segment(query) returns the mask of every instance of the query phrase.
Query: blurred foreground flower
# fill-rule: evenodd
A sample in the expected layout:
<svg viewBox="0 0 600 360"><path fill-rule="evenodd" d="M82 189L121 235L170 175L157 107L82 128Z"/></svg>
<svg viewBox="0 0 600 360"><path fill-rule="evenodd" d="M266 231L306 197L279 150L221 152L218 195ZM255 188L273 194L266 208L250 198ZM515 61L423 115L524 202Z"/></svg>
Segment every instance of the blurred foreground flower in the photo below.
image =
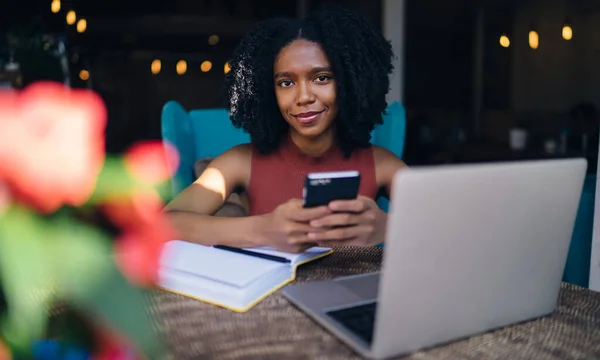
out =
<svg viewBox="0 0 600 360"><path fill-rule="evenodd" d="M5 346L1 339L0 340L0 360L11 360L11 355L8 348Z"/></svg>
<svg viewBox="0 0 600 360"><path fill-rule="evenodd" d="M134 178L144 183L157 184L168 180L175 171L179 163L179 155L175 147L171 144L167 142L151 141L143 141L133 145L124 156L125 166Z"/></svg>
<svg viewBox="0 0 600 360"><path fill-rule="evenodd" d="M15 197L26 202L42 212L49 213L66 204L76 206L82 205L92 193L96 178L100 171L104 160L104 131L106 123L106 112L102 100L92 91L70 89L61 84L44 82L34 84L19 92L8 90L0 91L0 178L5 180Z"/></svg>
<svg viewBox="0 0 600 360"><path fill-rule="evenodd" d="M178 164L179 159L177 151L172 145L158 141L145 141L134 145L124 154L123 163L128 175L142 184L133 191L125 192L125 196L121 195L110 196L99 200L107 217L123 231L115 243L115 253L118 266L128 279L139 286L152 286L156 283L161 250L165 242L174 238L175 233L162 212L163 204L162 199L152 186L162 183L168 180L175 170L168 164Z"/></svg>
<svg viewBox="0 0 600 360"><path fill-rule="evenodd" d="M139 353L150 359L160 353L161 344L152 331L151 321L144 309L146 287L150 287L156 282L160 253L165 242L172 239L174 234L162 212L162 201L158 190L169 180L180 158L174 148L159 141L143 142L135 145L122 157L105 157L104 144L105 109L100 98L92 92L70 89L56 83L37 83L20 92L0 92L0 292L4 292L8 308L3 308L0 300L0 360L8 356L3 343L7 345L15 359L32 355L32 341L43 338L48 329L48 310L58 301L90 314L91 321L71 321L50 332L57 333L61 344L90 350L93 359L122 359ZM91 347L82 340L86 331L72 331L82 325L93 335L94 343ZM98 214L110 223L99 221Z"/></svg>
<svg viewBox="0 0 600 360"><path fill-rule="evenodd" d="M8 208L12 200L12 198L9 190L7 185L4 182L0 180L0 217L4 211ZM0 360L2 360L1 357Z"/></svg>
<svg viewBox="0 0 600 360"><path fill-rule="evenodd" d="M174 233L170 225L161 212L162 202L156 193L139 193L126 198L113 199L104 206L104 210L109 218L125 231L122 234L115 243L115 253L117 263L120 269L130 281L141 286L152 286L156 284L161 251L166 241L174 238Z"/></svg>

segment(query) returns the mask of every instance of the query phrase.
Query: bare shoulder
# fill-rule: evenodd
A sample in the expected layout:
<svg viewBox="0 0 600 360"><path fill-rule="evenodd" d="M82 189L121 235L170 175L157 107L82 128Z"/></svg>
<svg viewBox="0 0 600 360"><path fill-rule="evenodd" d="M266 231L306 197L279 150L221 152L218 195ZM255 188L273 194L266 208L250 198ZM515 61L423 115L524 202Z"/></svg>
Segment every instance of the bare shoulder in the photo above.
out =
<svg viewBox="0 0 600 360"><path fill-rule="evenodd" d="M395 174L401 169L402 169L408 166L397 156L392 152L382 147L377 146L373 146L373 155L377 181L379 188L385 188L389 192Z"/></svg>
<svg viewBox="0 0 600 360"><path fill-rule="evenodd" d="M243 168L250 165L252 150L251 144L241 144L233 147L224 152L220 155L214 158L208 166L209 167L215 167L220 168L224 167L228 169L234 170L241 167Z"/></svg>
<svg viewBox="0 0 600 360"><path fill-rule="evenodd" d="M223 158L229 161L249 161L251 157L252 151L252 146L248 143L237 145L233 147L226 151L214 160L219 158Z"/></svg>
<svg viewBox="0 0 600 360"><path fill-rule="evenodd" d="M376 168L382 167L391 168L395 168L397 170L407 165L402 160L389 150L379 146L373 146L373 154Z"/></svg>
<svg viewBox="0 0 600 360"><path fill-rule="evenodd" d="M215 158L211 162L207 167L211 171L217 170L220 173L235 187L241 186L245 186L249 177L251 164L252 147L251 144L241 144L231 148ZM199 181L203 178L201 177L196 181Z"/></svg>
<svg viewBox="0 0 600 360"><path fill-rule="evenodd" d="M224 202L232 193L237 191L246 187L249 181L251 162L251 147L248 143L234 147L226 151L212 160L203 171L201 175L189 186L179 193L165 208L168 211L184 211L207 215L213 214L222 206Z"/></svg>

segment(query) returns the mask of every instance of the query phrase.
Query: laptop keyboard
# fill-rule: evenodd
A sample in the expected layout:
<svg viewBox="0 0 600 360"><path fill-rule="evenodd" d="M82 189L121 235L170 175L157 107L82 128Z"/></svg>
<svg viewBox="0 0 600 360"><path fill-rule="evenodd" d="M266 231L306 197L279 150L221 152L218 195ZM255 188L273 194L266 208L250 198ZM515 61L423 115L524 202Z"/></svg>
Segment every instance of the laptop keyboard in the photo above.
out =
<svg viewBox="0 0 600 360"><path fill-rule="evenodd" d="M377 302L365 304L342 309L326 312L326 314L338 322L359 337L364 340L367 344L371 345L373 336Z"/></svg>

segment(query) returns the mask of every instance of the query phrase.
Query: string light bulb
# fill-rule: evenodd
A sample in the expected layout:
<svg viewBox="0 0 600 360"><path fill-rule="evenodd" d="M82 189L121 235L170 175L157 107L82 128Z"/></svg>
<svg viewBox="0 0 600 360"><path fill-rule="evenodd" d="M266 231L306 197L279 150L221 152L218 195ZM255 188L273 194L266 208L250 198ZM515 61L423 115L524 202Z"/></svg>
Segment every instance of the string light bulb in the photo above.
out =
<svg viewBox="0 0 600 360"><path fill-rule="evenodd" d="M77 23L77 31L80 33L82 33L86 31L87 27L87 20L85 19L80 19Z"/></svg>
<svg viewBox="0 0 600 360"><path fill-rule="evenodd" d="M562 29L562 36L564 40L571 40L573 36L573 31L570 25L565 24Z"/></svg>
<svg viewBox="0 0 600 360"><path fill-rule="evenodd" d="M529 32L529 44L532 49L537 49L539 46L539 34L535 31L533 30Z"/></svg>
<svg viewBox="0 0 600 360"><path fill-rule="evenodd" d="M160 73L162 66L161 60L160 59L156 59L152 61L151 66L151 73L155 75Z"/></svg>
<svg viewBox="0 0 600 360"><path fill-rule="evenodd" d="M72 25L75 23L76 19L76 15L75 11L71 10L66 15L66 21L68 25Z"/></svg>
<svg viewBox="0 0 600 360"><path fill-rule="evenodd" d="M510 40L507 35L504 34L500 36L499 42L502 47L507 48L510 46Z"/></svg>
<svg viewBox="0 0 600 360"><path fill-rule="evenodd" d="M182 75L187 71L187 63L185 60L181 60L177 62L176 66L176 70L177 74Z"/></svg>
<svg viewBox="0 0 600 360"><path fill-rule="evenodd" d="M60 0L53 0L51 3L51 10L53 13L57 13L59 12L61 8L61 4Z"/></svg>
<svg viewBox="0 0 600 360"><path fill-rule="evenodd" d="M211 45L216 45L219 41L219 36L217 35L211 35L208 40L208 43Z"/></svg>
<svg viewBox="0 0 600 360"><path fill-rule="evenodd" d="M205 61L203 62L202 62L200 67L202 72L207 72L211 70L212 68L212 63L209 61Z"/></svg>
<svg viewBox="0 0 600 360"><path fill-rule="evenodd" d="M84 81L87 81L89 78L89 71L85 70L81 70L79 74L80 79Z"/></svg>
<svg viewBox="0 0 600 360"><path fill-rule="evenodd" d="M224 73L227 74L231 69L228 62L226 62L224 66Z"/></svg>

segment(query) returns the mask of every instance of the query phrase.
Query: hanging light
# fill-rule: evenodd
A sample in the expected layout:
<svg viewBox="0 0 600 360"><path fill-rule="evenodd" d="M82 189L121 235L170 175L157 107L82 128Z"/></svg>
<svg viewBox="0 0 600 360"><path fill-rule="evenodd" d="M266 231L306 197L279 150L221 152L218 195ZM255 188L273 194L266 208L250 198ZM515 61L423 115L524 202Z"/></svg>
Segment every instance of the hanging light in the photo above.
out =
<svg viewBox="0 0 600 360"><path fill-rule="evenodd" d="M211 35L208 40L208 43L211 45L216 45L219 41L219 36L217 35Z"/></svg>
<svg viewBox="0 0 600 360"><path fill-rule="evenodd" d="M564 40L571 40L573 36L573 30L571 26L571 23L568 17L566 17L564 23L562 30L562 36Z"/></svg>
<svg viewBox="0 0 600 360"><path fill-rule="evenodd" d="M156 59L152 61L151 66L151 70L152 74L156 75L156 74L160 73L162 66L161 61L160 59Z"/></svg>
<svg viewBox="0 0 600 360"><path fill-rule="evenodd" d="M75 11L71 10L66 15L66 21L68 25L72 25L75 23L76 19L76 15Z"/></svg>
<svg viewBox="0 0 600 360"><path fill-rule="evenodd" d="M89 71L85 70L81 70L79 74L80 79L84 81L87 81L89 78Z"/></svg>
<svg viewBox="0 0 600 360"><path fill-rule="evenodd" d="M206 72L210 71L212 67L212 63L209 61L205 61L203 62L202 62L200 67L202 72Z"/></svg>
<svg viewBox="0 0 600 360"><path fill-rule="evenodd" d="M506 34L502 34L500 37L499 42L502 47L507 48L510 46L510 40Z"/></svg>
<svg viewBox="0 0 600 360"><path fill-rule="evenodd" d="M563 39L567 40L571 40L573 35L573 31L571 27L568 25L564 25L563 29L562 30L562 35Z"/></svg>
<svg viewBox="0 0 600 360"><path fill-rule="evenodd" d="M181 60L177 62L176 66L176 70L177 74L182 75L187 71L187 63L185 60Z"/></svg>
<svg viewBox="0 0 600 360"><path fill-rule="evenodd" d="M86 31L87 27L87 23L86 19L80 19L77 23L77 31L80 33L82 33Z"/></svg>
<svg viewBox="0 0 600 360"><path fill-rule="evenodd" d="M536 31L532 30L529 33L529 44L532 49L537 49L539 46L539 35Z"/></svg>
<svg viewBox="0 0 600 360"><path fill-rule="evenodd" d="M51 10L53 13L57 13L59 12L61 8L61 4L60 0L53 0L51 3Z"/></svg>
<svg viewBox="0 0 600 360"><path fill-rule="evenodd" d="M571 26L570 26L568 22L565 22L565 23L562 29L562 36L564 40L571 40L573 36L573 30Z"/></svg>

